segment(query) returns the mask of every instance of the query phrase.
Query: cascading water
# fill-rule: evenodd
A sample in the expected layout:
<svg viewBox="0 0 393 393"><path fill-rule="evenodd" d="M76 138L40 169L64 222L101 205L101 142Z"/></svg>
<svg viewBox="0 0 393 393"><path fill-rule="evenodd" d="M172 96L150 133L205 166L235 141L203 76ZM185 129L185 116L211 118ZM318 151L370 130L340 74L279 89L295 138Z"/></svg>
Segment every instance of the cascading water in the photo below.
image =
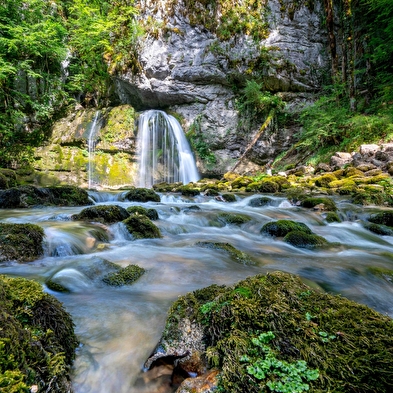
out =
<svg viewBox="0 0 393 393"><path fill-rule="evenodd" d="M95 183L94 180L94 167L93 160L95 151L95 147L97 143L97 136L99 131L101 127L100 116L100 111L96 111L95 115L90 127L88 139L88 186L90 190Z"/></svg>
<svg viewBox="0 0 393 393"><path fill-rule="evenodd" d="M151 187L154 183L165 182L171 183L176 182L181 182L185 184L198 180L199 176L193 155L188 142L180 125L176 119L162 111L156 110L150 110L140 114L138 133L139 169L139 187Z"/></svg>

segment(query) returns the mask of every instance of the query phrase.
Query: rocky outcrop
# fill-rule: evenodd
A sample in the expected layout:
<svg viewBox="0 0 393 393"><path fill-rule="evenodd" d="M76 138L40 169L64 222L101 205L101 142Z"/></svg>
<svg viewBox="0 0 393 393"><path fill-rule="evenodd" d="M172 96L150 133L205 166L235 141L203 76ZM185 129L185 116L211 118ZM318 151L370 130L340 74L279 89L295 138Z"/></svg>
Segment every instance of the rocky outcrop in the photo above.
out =
<svg viewBox="0 0 393 393"><path fill-rule="evenodd" d="M290 0L269 0L266 6L252 5L245 0L231 6L233 13L229 12L224 0L213 4L197 3L187 3L181 0L166 0L158 2L147 0L141 4L141 20L145 20L147 35L143 41L139 56L142 72L136 76L129 71L116 78L117 90L122 102L131 104L138 108L168 108L181 116L185 131L199 134L199 146L207 145L214 157L210 162L199 160L199 168L203 173L222 174L229 170L244 151L265 119L244 126L238 109L233 85L242 86L246 78L262 80L265 88L275 93L282 92L291 110L310 100L310 94L319 89L321 72L327 67L327 59L324 55L327 39L321 16L323 5L321 1L305 2L294 2ZM273 128L263 134L250 153L241 170L256 170L285 149L291 141L294 130ZM237 31L230 21L239 13L243 19L242 8L248 9L247 14L257 15L257 22L248 20L250 27L243 26L239 19ZM259 23L257 30L252 23Z"/></svg>
<svg viewBox="0 0 393 393"><path fill-rule="evenodd" d="M134 109L127 104L113 108L109 108L98 111L92 109L86 110L81 108L55 124L48 144L36 150L36 159L34 166L38 173L35 179L35 183L44 185L53 184L73 184L84 187L117 187L125 185L133 185L136 170L135 159L136 142L135 137L135 119L136 115ZM92 134L92 128L95 123L96 132ZM91 142L89 147L89 135Z"/></svg>

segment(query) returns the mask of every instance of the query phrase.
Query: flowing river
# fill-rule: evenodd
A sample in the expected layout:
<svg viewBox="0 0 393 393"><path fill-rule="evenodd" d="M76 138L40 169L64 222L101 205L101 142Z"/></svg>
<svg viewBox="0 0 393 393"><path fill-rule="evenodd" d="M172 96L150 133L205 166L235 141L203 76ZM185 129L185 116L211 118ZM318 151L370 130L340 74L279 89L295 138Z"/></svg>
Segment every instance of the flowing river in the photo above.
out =
<svg viewBox="0 0 393 393"><path fill-rule="evenodd" d="M158 210L159 218L155 223L161 230L163 239L133 240L120 224L109 226L71 221L70 216L81 211L83 207L73 208L39 208L24 210L0 210L0 221L14 223L36 223L46 230L46 251L42 258L34 262L22 264L12 262L0 265L0 274L30 278L42 283L45 289L61 301L72 316L76 326L76 332L81 343L74 366L73 385L76 393L142 393L171 392L171 387L162 385L162 380L142 372L143 364L154 348L160 337L169 307L179 295L212 284L230 284L252 275L278 270L299 274L309 284L367 305L393 318L393 283L373 275L367 269L371 267L393 269L393 237L376 235L363 228L361 222L378 209L353 206L344 200L336 200L343 223L326 224L321 213L291 205L285 198L272 197L269 206L252 207L249 202L258 195L238 195L235 203L226 203L201 195L190 199L176 194L161 194L161 203L138 203L121 201L123 193L89 192L96 204L117 204L124 207L140 205ZM278 219L289 219L306 223L315 233L337 244L325 250L308 250L295 248L281 241L260 235L260 230L264 223ZM146 273L131 286L111 287L90 278L84 273L87 266L102 259L122 265L136 264L146 269ZM250 256L254 264L245 265L237 262L223 250L203 248L195 244L202 241L229 243ZM252 220L240 226L224 224L219 218L221 212L238 213L250 216ZM52 276L60 277L72 291L67 293L54 292L45 287L45 281ZM98 231L110 232L110 241L100 243L92 234Z"/></svg>

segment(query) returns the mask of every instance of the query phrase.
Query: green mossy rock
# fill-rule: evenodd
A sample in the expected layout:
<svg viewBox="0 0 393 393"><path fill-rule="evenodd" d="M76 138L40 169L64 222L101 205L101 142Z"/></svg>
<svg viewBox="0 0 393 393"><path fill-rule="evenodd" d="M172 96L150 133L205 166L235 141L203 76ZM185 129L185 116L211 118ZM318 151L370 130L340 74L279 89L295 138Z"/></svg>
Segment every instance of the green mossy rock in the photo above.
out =
<svg viewBox="0 0 393 393"><path fill-rule="evenodd" d="M371 215L368 219L368 221L372 222L372 223L385 225L391 227L393 227L393 211L386 211L378 213Z"/></svg>
<svg viewBox="0 0 393 393"><path fill-rule="evenodd" d="M280 186L277 182L269 180L261 180L263 181L254 182L250 184L246 187L246 191L249 192L273 193L280 191Z"/></svg>
<svg viewBox="0 0 393 393"><path fill-rule="evenodd" d="M369 267L365 270L369 273L377 277L382 278L388 282L391 283L393 283L393 270L386 268L382 267L378 267L372 266L374 267Z"/></svg>
<svg viewBox="0 0 393 393"><path fill-rule="evenodd" d="M222 199L226 202L236 202L236 196L234 194L224 193L226 194L222 194Z"/></svg>
<svg viewBox="0 0 393 393"><path fill-rule="evenodd" d="M215 189L211 188L207 188L204 192L204 195L209 196L217 196L221 194Z"/></svg>
<svg viewBox="0 0 393 393"><path fill-rule="evenodd" d="M393 195L389 192L385 192L382 187L375 188L370 186L366 186L363 188L359 188L351 193L352 203L362 205L370 205L385 206L383 205L393 206Z"/></svg>
<svg viewBox="0 0 393 393"><path fill-rule="evenodd" d="M152 186L155 191L160 192L177 192L180 187L183 186L183 183L173 183L161 182L163 183L159 183L155 184Z"/></svg>
<svg viewBox="0 0 393 393"><path fill-rule="evenodd" d="M304 207L309 208L313 208L318 205L323 204L324 206L324 210L331 211L336 211L337 209L335 202L332 199L324 197L310 197L305 199L301 202L301 206Z"/></svg>
<svg viewBox="0 0 393 393"><path fill-rule="evenodd" d="M270 205L272 203L272 199L268 197L256 197L258 198L254 198L249 201L248 205L252 207L261 207Z"/></svg>
<svg viewBox="0 0 393 393"><path fill-rule="evenodd" d="M337 213L335 212L327 212L325 216L325 221L328 223L341 222L341 220Z"/></svg>
<svg viewBox="0 0 393 393"><path fill-rule="evenodd" d="M309 234L302 231L290 231L283 239L283 241L295 247L302 248L312 249L314 248L323 246L328 244L327 240L319 235L313 234Z"/></svg>
<svg viewBox="0 0 393 393"><path fill-rule="evenodd" d="M316 186L324 188L328 188L330 183L334 181L338 180L336 176L334 174L330 173L328 173L314 179L315 183Z"/></svg>
<svg viewBox="0 0 393 393"><path fill-rule="evenodd" d="M143 215L139 216L140 215L131 215L130 217L123 221L128 231L132 234L135 239L156 238L162 237L159 228L151 222L149 218Z"/></svg>
<svg viewBox="0 0 393 393"><path fill-rule="evenodd" d="M164 349L166 356L185 352L188 356L178 359L178 367L196 373L202 366L192 362L198 356L206 368L219 370L217 391L255 393L275 391L298 393L308 391L315 393L340 392L386 393L393 390L393 323L391 319L367 307L341 297L315 291L293 275L281 271L249 278L229 287L219 287L215 285L195 291L179 298L171 307L159 348ZM193 332L199 333L190 341L190 325ZM273 390L268 387L280 383L280 389Z"/></svg>
<svg viewBox="0 0 393 393"><path fill-rule="evenodd" d="M129 265L125 268L121 268L116 272L109 273L101 280L108 285L113 286L118 286L129 285L136 281L140 277L145 273L145 269L142 268L136 265Z"/></svg>
<svg viewBox="0 0 393 393"><path fill-rule="evenodd" d="M222 250L228 253L233 260L239 263L241 263L247 265L253 264L253 262L249 255L235 248L235 247L228 243L212 242L197 242L196 245L205 248L218 250Z"/></svg>
<svg viewBox="0 0 393 393"><path fill-rule="evenodd" d="M264 224L259 233L275 237L284 237L289 233L293 231L298 231L302 232L306 234L312 234L311 229L305 224L300 222L296 222L291 220L280 220Z"/></svg>
<svg viewBox="0 0 393 393"><path fill-rule="evenodd" d="M92 201L90 200L87 192L80 188L73 186L65 186L41 188L37 188L33 186L19 186L21 187L11 188L0 192L0 208L25 208L37 206L77 206L92 205Z"/></svg>
<svg viewBox="0 0 393 393"><path fill-rule="evenodd" d="M127 208L127 212L130 214L141 215L147 216L150 220L158 220L159 217L158 214L157 210L152 208L148 209L141 206L132 206Z"/></svg>
<svg viewBox="0 0 393 393"><path fill-rule="evenodd" d="M251 177L245 176L239 176L241 177L237 177L234 181L230 182L232 189L239 189L243 187L246 187L253 182L253 179Z"/></svg>
<svg viewBox="0 0 393 393"><path fill-rule="evenodd" d="M22 224L0 223L0 262L4 261L15 260L25 262L35 260L43 254L43 249L44 231L42 227L34 224Z"/></svg>
<svg viewBox="0 0 393 393"><path fill-rule="evenodd" d="M184 185L179 188L179 190L183 196L190 196L190 197L199 195L200 194L200 190L189 185Z"/></svg>
<svg viewBox="0 0 393 393"><path fill-rule="evenodd" d="M219 213L217 217L219 221L223 222L225 224L241 225L250 221L252 217L247 216L247 215L230 213L222 212L224 213Z"/></svg>
<svg viewBox="0 0 393 393"><path fill-rule="evenodd" d="M6 180L8 185L9 186L5 188L11 187L15 187L18 185L18 181L16 172L13 170L5 168L0 168L0 178L3 176ZM0 187L1 189L1 185Z"/></svg>
<svg viewBox="0 0 393 393"><path fill-rule="evenodd" d="M108 224L112 224L117 222L122 221L129 217L127 210L122 207L115 205L96 205L98 206L89 207L84 209L78 214L72 216L72 220L93 221Z"/></svg>
<svg viewBox="0 0 393 393"><path fill-rule="evenodd" d="M43 292L41 285L35 282L21 278L11 278L4 276L0 276L0 392L29 392L32 385L38 385L41 392L52 392L67 393L72 391L70 380L71 365L75 357L75 350L78 344L74 331L74 326L70 316L63 308L60 302L50 295Z"/></svg>
<svg viewBox="0 0 393 393"><path fill-rule="evenodd" d="M8 189L9 187L8 182L6 177L0 173L0 189Z"/></svg>
<svg viewBox="0 0 393 393"><path fill-rule="evenodd" d="M160 202L160 197L154 190L145 188L133 188L135 189L131 189L125 196L125 199L130 201L143 202L150 202L148 201L156 202Z"/></svg>
<svg viewBox="0 0 393 393"><path fill-rule="evenodd" d="M365 223L364 226L364 228L376 234L383 236L393 236L393 228L385 225L373 223Z"/></svg>

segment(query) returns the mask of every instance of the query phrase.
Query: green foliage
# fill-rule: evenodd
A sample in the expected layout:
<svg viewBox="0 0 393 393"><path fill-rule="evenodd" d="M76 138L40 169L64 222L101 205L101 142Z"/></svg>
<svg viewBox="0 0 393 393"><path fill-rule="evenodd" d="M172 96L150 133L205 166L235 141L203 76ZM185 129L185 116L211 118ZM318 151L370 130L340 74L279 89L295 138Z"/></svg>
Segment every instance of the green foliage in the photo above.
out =
<svg viewBox="0 0 393 393"><path fill-rule="evenodd" d="M309 385L305 382L316 380L320 374L317 369L309 369L306 362L302 360L290 363L286 361L277 359L275 353L268 345L276 336L270 331L266 333L261 333L256 337L252 338L253 347L249 350L249 354L241 356L240 361L246 364L247 373L254 377L257 381L262 380L269 379L266 384L272 392L295 393L300 393L309 390Z"/></svg>

